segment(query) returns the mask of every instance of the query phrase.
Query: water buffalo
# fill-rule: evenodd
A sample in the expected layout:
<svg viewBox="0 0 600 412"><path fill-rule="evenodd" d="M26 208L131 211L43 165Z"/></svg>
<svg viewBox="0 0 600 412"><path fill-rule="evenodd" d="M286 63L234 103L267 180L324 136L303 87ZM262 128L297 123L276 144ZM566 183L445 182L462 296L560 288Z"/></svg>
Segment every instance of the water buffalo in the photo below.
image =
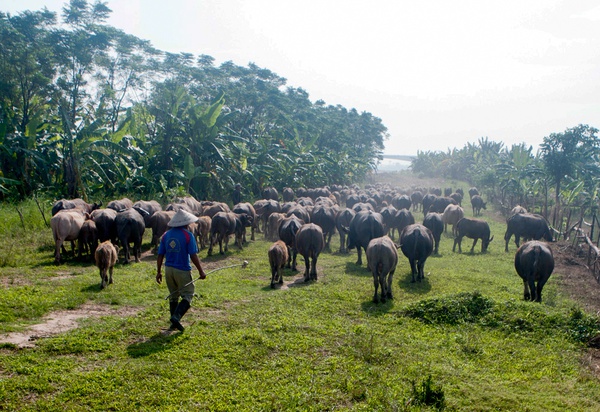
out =
<svg viewBox="0 0 600 412"><path fill-rule="evenodd" d="M98 246L94 254L96 265L99 269L101 280L101 289L104 289L107 285L113 283L113 269L117 261L118 251L112 244L110 241L105 241Z"/></svg>
<svg viewBox="0 0 600 412"><path fill-rule="evenodd" d="M210 230L212 222L212 219L207 216L200 216L196 224L196 230L194 234L197 240L198 247L203 250L207 245L210 240Z"/></svg>
<svg viewBox="0 0 600 412"><path fill-rule="evenodd" d="M279 239L278 229L280 223L283 219L287 217L285 213L273 213L269 216L267 224L269 236L269 240L275 241Z"/></svg>
<svg viewBox="0 0 600 412"><path fill-rule="evenodd" d="M110 239L115 245L117 241L117 229L115 221L117 214L116 210L110 209L96 209L91 214L91 218L95 223L98 233L98 241L103 242Z"/></svg>
<svg viewBox="0 0 600 412"><path fill-rule="evenodd" d="M279 239L283 241L288 248L288 264L287 266L292 268L292 270L296 270L296 265L297 251L295 242L295 238L298 231L303 224L304 226L304 221L300 220L294 215L281 219L278 229Z"/></svg>
<svg viewBox="0 0 600 412"><path fill-rule="evenodd" d="M306 223L310 223L310 214L307 208L303 206L299 205L295 205L290 208L286 214L288 218L289 217L293 215L294 215Z"/></svg>
<svg viewBox="0 0 600 412"><path fill-rule="evenodd" d="M444 224L444 231L447 232L447 226L448 224L452 225L452 231L453 235L456 235L456 225L464 216L464 211L459 205L449 204L445 209L443 213L442 217Z"/></svg>
<svg viewBox="0 0 600 412"><path fill-rule="evenodd" d="M457 192L455 192L451 194L450 193L449 197L455 200L458 205L460 206L462 205L463 195Z"/></svg>
<svg viewBox="0 0 600 412"><path fill-rule="evenodd" d="M422 207L423 196L422 192L417 190L418 191L415 191L410 195L411 201L413 207L413 211L417 211L420 207Z"/></svg>
<svg viewBox="0 0 600 412"><path fill-rule="evenodd" d="M218 212L212 217L210 243L208 251L208 256L212 255L213 249L213 245L218 242L219 244L219 252L222 256L228 249L229 237L235 234L235 242L239 249L243 249L242 243L243 235L247 222L247 216L244 214L239 214L231 212ZM223 242L225 246L223 248Z"/></svg>
<svg viewBox="0 0 600 412"><path fill-rule="evenodd" d="M150 226L149 225L150 218L154 213L158 211L162 211L162 207L157 201L153 200L146 201L144 200L140 200L133 203L132 207L145 210L149 214L144 217L147 230Z"/></svg>
<svg viewBox="0 0 600 412"><path fill-rule="evenodd" d="M90 213L95 210L102 206L102 202L89 204L80 198L72 199L71 200L63 199L57 201L53 204L52 211L52 216L56 215L60 210L69 209L79 208L83 210L88 213Z"/></svg>
<svg viewBox="0 0 600 412"><path fill-rule="evenodd" d="M439 245L442 233L444 229L444 225L443 221L442 214L438 213L428 213L425 217L423 221L423 226L427 227L432 233L434 240L434 253L437 255L439 252Z"/></svg>
<svg viewBox="0 0 600 412"><path fill-rule="evenodd" d="M469 196L469 198L471 198L475 195L481 195L476 187L472 187L468 190Z"/></svg>
<svg viewBox="0 0 600 412"><path fill-rule="evenodd" d="M294 190L288 187L285 187L283 190L282 195L283 201L286 202L290 202L294 200L295 195Z"/></svg>
<svg viewBox="0 0 600 412"><path fill-rule="evenodd" d="M524 243L517 251L515 255L515 269L523 281L524 289L524 300L529 300L538 302L542 302L542 289L552 273L554 268L554 260L552 250L544 243L536 240Z"/></svg>
<svg viewBox="0 0 600 412"><path fill-rule="evenodd" d="M220 212L224 212L226 213L231 212L231 210L227 204L223 202L210 202L208 203L203 205L203 210L201 214L201 215L210 217L211 218L216 214Z"/></svg>
<svg viewBox="0 0 600 412"><path fill-rule="evenodd" d="M245 214L247 217L247 225L251 227L251 240L254 241L255 239L255 222L257 219L257 215L255 210L252 204L245 202L241 203L234 205L233 212L239 214ZM243 242L246 243L246 229L244 228L243 238Z"/></svg>
<svg viewBox="0 0 600 412"><path fill-rule="evenodd" d="M522 214L515 214L507 220L507 229L504 237L505 241L505 252L508 252L508 244L512 236L515 235L515 243L519 248L520 238L522 237L526 240L532 239L537 240L544 239L551 242L554 240L547 220L542 215L527 213Z"/></svg>
<svg viewBox="0 0 600 412"><path fill-rule="evenodd" d="M330 206L320 203L319 203L312 209L311 215L310 222L314 223L322 229L325 240L325 248L330 249L330 244L331 238L335 231L336 225L335 219L339 208L336 206Z"/></svg>
<svg viewBox="0 0 600 412"><path fill-rule="evenodd" d="M428 213L431 206L435 200L437 196L433 194L430 193L423 196L422 205L422 209L425 216ZM439 213L443 213L443 210L440 212Z"/></svg>
<svg viewBox="0 0 600 412"><path fill-rule="evenodd" d="M375 211L375 207L370 203L366 202L358 202L353 205L352 208L356 213L363 211Z"/></svg>
<svg viewBox="0 0 600 412"><path fill-rule="evenodd" d="M433 201L430 206L428 210L427 209L428 212L443 213L447 206L451 204L457 204L457 202L453 199L449 197L443 197L437 196Z"/></svg>
<svg viewBox="0 0 600 412"><path fill-rule="evenodd" d="M133 203L130 199L126 198L122 198L124 199L110 201L107 205L106 208L115 210L116 212L120 212L133 207Z"/></svg>
<svg viewBox="0 0 600 412"><path fill-rule="evenodd" d="M279 213L281 210L281 206L278 201L274 200L268 200L264 199L258 201L253 204L258 217L257 222L261 220L265 239L269 238L270 236L268 232L267 222L270 215L275 212Z"/></svg>
<svg viewBox="0 0 600 412"><path fill-rule="evenodd" d="M304 281L317 280L317 271L316 267L319 255L326 245L321 227L313 223L308 223L303 225L302 225L296 234L295 241L296 248L299 254L303 256L305 263Z"/></svg>
<svg viewBox="0 0 600 412"><path fill-rule="evenodd" d="M191 196L186 196L184 197L179 197L175 198L171 205L173 206L178 205L183 206L184 210L185 210L197 216L201 215L203 212L204 207L203 207L202 203L197 200ZM175 207L167 210L172 210L176 211L180 208Z"/></svg>
<svg viewBox="0 0 600 412"><path fill-rule="evenodd" d="M384 236L383 237L375 238L370 241L366 251L366 255L369 269L372 273L375 291L373 298L374 303L382 302L383 303L388 299L393 299L392 289L393 275L397 266L398 258L397 250L391 238ZM381 298L378 297L378 287L381 287Z"/></svg>
<svg viewBox="0 0 600 412"><path fill-rule="evenodd" d="M152 229L152 233L151 246L158 246L159 240L162 235L168 230L168 224L176 212L171 210L169 211L159 211L154 213L149 219L149 223L147 227Z"/></svg>
<svg viewBox="0 0 600 412"><path fill-rule="evenodd" d="M375 238L384 236L383 220L381 214L368 210L356 213L356 214L351 221L349 228L341 228L348 232L348 249L352 249L356 247L358 256L357 265L362 265L362 249L366 250L370 241Z"/></svg>
<svg viewBox="0 0 600 412"><path fill-rule="evenodd" d="M471 198L471 202L474 216L479 216L481 213L481 209L482 209L486 210L486 202L484 202L480 195L473 195Z"/></svg>
<svg viewBox="0 0 600 412"><path fill-rule="evenodd" d="M356 213L352 209L346 208L346 209L339 211L336 216L336 228L340 236L340 246L339 253L347 253L347 234L343 227L349 227L350 223L352 219Z"/></svg>
<svg viewBox="0 0 600 412"><path fill-rule="evenodd" d="M98 245L98 231L96 225L94 221L88 218L83 224L79 233L78 240L78 257L81 259L84 252L87 253L90 258L93 258L96 249Z"/></svg>
<svg viewBox="0 0 600 412"><path fill-rule="evenodd" d="M429 229L420 224L413 224L404 228L400 235L401 250L408 259L411 267L411 282L413 283L417 281L421 282L424 278L424 266L427 259L432 253L434 246L434 242L433 235Z"/></svg>
<svg viewBox="0 0 600 412"><path fill-rule="evenodd" d="M523 206L517 205L516 206L512 208L509 214L509 218L517 214L523 214L528 213L526 209Z"/></svg>
<svg viewBox="0 0 600 412"><path fill-rule="evenodd" d="M263 199L269 200L273 200L278 201L279 199L279 194L276 188L272 187L268 187L264 189L263 188L262 195Z"/></svg>
<svg viewBox="0 0 600 412"><path fill-rule="evenodd" d="M394 197L392 200L392 205L398 210L405 209L409 210L412 204L412 201L410 197L406 195L399 195L401 196Z"/></svg>
<svg viewBox="0 0 600 412"><path fill-rule="evenodd" d="M136 264L140 262L142 241L145 230L145 224L144 217L142 217L148 213L141 209L131 208L118 213L115 219L117 230L117 235L120 244L124 252L124 258L123 263L125 264L129 263L130 256L129 243L133 243L133 253Z"/></svg>
<svg viewBox="0 0 600 412"><path fill-rule="evenodd" d="M412 214L408 209L399 209L396 213L392 221L392 240L393 238L394 229L396 229L399 235L404 228L405 227L411 224L414 224L415 222L414 216Z"/></svg>
<svg viewBox="0 0 600 412"><path fill-rule="evenodd" d="M275 288L275 283L283 284L283 270L288 260L288 250L286 245L283 241L279 240L272 244L268 251L268 255L271 271L271 282L270 284L271 288Z"/></svg>
<svg viewBox="0 0 600 412"><path fill-rule="evenodd" d="M89 216L89 214L80 208L75 208L73 209L65 209L58 212L51 218L50 223L52 230L55 243L55 263L60 264L61 259L60 252L64 242L67 241L71 241L73 252L74 254L74 241L78 239L81 228L86 220Z"/></svg>
<svg viewBox="0 0 600 412"><path fill-rule="evenodd" d="M478 219L462 218L456 225L457 234L454 241L453 248L453 253L458 243L459 253L462 253L461 245L463 237L465 236L474 240L471 250L472 254L475 246L479 239L481 239L482 247L481 251L482 253L486 252L490 242L494 239L490 235L490 228L487 222Z"/></svg>
<svg viewBox="0 0 600 412"><path fill-rule="evenodd" d="M391 236L393 239L393 233L394 229L393 222L396 214L398 210L392 205L384 207L379 212L382 216L385 231L385 235L389 235L391 230Z"/></svg>

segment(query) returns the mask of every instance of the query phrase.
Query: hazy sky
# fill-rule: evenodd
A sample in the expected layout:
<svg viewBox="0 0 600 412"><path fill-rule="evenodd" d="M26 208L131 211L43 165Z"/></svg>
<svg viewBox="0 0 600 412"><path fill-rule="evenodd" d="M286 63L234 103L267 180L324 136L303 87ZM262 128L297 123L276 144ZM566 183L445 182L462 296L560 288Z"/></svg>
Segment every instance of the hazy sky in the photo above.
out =
<svg viewBox="0 0 600 412"><path fill-rule="evenodd" d="M245 67L250 61L287 79L288 85L305 89L313 102L321 98L327 103L369 112L382 119L390 135L385 152L389 154L416 154L417 150L447 150L484 137L510 145L525 142L537 148L545 136L583 123L600 128L600 5L598 1L520 0L485 1L439 0L422 1L384 0L108 0L107 4L113 11L109 24L150 42L163 51L212 55L218 64L230 60ZM14 12L47 8L59 13L66 0L1 0L0 11Z"/></svg>

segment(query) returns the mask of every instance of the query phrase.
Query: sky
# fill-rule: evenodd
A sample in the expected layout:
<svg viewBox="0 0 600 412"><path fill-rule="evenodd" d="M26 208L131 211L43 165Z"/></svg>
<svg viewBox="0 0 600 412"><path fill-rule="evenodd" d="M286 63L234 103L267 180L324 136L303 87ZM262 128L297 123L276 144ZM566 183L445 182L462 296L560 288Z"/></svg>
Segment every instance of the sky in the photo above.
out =
<svg viewBox="0 0 600 412"><path fill-rule="evenodd" d="M452 0L176 0L107 0L107 5L113 11L107 23L150 42L157 49L174 53L182 52L214 56L216 66L228 60L244 67L251 62L286 78L288 86L304 88L312 100L368 112L381 119L390 134L385 143L385 154L415 155L419 151L446 151L486 137L510 147L523 142L537 150L544 137L584 123L600 129L600 4L595 0ZM67 0L1 0L0 10L14 14L24 10L41 10L44 6L59 13Z"/></svg>

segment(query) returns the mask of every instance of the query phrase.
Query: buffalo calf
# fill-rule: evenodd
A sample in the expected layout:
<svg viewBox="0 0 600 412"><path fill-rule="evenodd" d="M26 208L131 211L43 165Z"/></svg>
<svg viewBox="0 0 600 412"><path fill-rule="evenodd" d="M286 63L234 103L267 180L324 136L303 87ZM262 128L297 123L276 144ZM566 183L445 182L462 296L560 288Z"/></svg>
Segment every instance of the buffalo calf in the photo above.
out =
<svg viewBox="0 0 600 412"><path fill-rule="evenodd" d="M398 255L396 247L391 239L387 236L375 238L370 241L366 251L368 266L372 273L375 291L373 298L374 303L382 302L383 303L388 299L392 299L392 285L393 277L398 261ZM378 287L381 287L381 300L378 296Z"/></svg>
<svg viewBox="0 0 600 412"><path fill-rule="evenodd" d="M271 271L271 282L270 284L271 288L275 288L275 283L283 284L283 270L288 260L288 250L286 245L282 240L278 240L270 247L268 251L268 255Z"/></svg>
<svg viewBox="0 0 600 412"><path fill-rule="evenodd" d="M117 250L108 239L107 241L103 242L96 248L95 255L95 259L96 265L99 269L101 280L101 289L104 289L107 285L113 283L113 269L117 261Z"/></svg>
<svg viewBox="0 0 600 412"><path fill-rule="evenodd" d="M539 302L542 300L542 289L552 273L554 268L554 260L552 251L545 243L538 241L529 241L521 246L517 251L515 255L515 269L523 281L524 289L524 299Z"/></svg>

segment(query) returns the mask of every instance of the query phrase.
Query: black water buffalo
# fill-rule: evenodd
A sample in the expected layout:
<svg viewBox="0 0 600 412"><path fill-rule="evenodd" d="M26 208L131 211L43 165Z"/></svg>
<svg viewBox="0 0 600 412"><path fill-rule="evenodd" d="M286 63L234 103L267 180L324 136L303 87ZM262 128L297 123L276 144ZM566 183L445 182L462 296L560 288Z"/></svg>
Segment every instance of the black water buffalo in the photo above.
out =
<svg viewBox="0 0 600 412"><path fill-rule="evenodd" d="M348 249L352 249L356 247L358 256L357 265L362 265L362 249L366 250L370 241L375 238L384 236L383 220L381 214L369 210L356 213L350 224L349 228L342 228L348 231Z"/></svg>
<svg viewBox="0 0 600 412"><path fill-rule="evenodd" d="M165 232L169 229L168 224L176 212L171 210L169 211L160 211L156 212L149 218L149 222L147 228L153 229L152 230L151 246L158 246L159 240Z"/></svg>
<svg viewBox="0 0 600 412"><path fill-rule="evenodd" d="M111 240L114 245L117 241L117 227L115 221L117 214L116 210L110 209L96 209L91 214L91 219L95 222L98 233L98 239L100 242L104 242L107 240Z"/></svg>
<svg viewBox="0 0 600 412"><path fill-rule="evenodd" d="M505 241L505 252L508 252L508 246L510 239L514 234L515 238L515 243L519 248L520 238L522 237L526 240L532 239L537 240L544 239L551 242L554 240L547 220L542 215L527 213L519 213L514 215L507 220L507 229L504 237Z"/></svg>
<svg viewBox="0 0 600 412"><path fill-rule="evenodd" d="M475 195L481 195L476 187L472 187L468 189L469 197L470 198L471 198Z"/></svg>
<svg viewBox="0 0 600 412"><path fill-rule="evenodd" d="M393 232L393 221L398 210L392 205L384 207L379 211L382 216L384 225L385 233L387 235L389 235L391 230ZM393 234L392 232L392 238Z"/></svg>
<svg viewBox="0 0 600 412"><path fill-rule="evenodd" d="M411 224L414 224L415 222L414 216L412 214L408 209L401 209L397 211L392 220L392 238L393 240L394 229L398 231L398 236L405 227Z"/></svg>
<svg viewBox="0 0 600 412"><path fill-rule="evenodd" d="M455 200L460 207L462 205L463 195L457 192L456 192L449 194L449 197Z"/></svg>
<svg viewBox="0 0 600 412"><path fill-rule="evenodd" d="M473 211L473 215L478 217L481 213L481 209L487 210L486 209L486 202L484 202L480 195L475 195L471 197L471 203Z"/></svg>
<svg viewBox="0 0 600 412"><path fill-rule="evenodd" d="M409 210L412 204L412 201L410 197L406 195L399 195L401 196L394 197L392 200L392 205L398 210L405 209Z"/></svg>
<svg viewBox="0 0 600 412"><path fill-rule="evenodd" d="M115 210L116 212L120 212L133 207L133 203L130 199L126 198L122 198L122 199L110 201L107 205L106 208Z"/></svg>
<svg viewBox="0 0 600 412"><path fill-rule="evenodd" d="M453 246L453 253L458 243L459 253L462 253L461 245L463 237L465 236L474 240L471 250L471 253L473 253L475 245L480 238L482 246L481 253L486 252L490 242L494 239L490 235L490 228L487 222L482 220L477 219L463 218L456 225L456 235Z"/></svg>
<svg viewBox="0 0 600 412"><path fill-rule="evenodd" d="M442 214L436 213L428 213L425 217L423 221L423 226L427 227L432 233L434 240L435 247L434 248L434 253L437 255L439 252L439 246L441 235L444 230L444 225L443 221Z"/></svg>
<svg viewBox="0 0 600 412"><path fill-rule="evenodd" d="M393 299L392 289L393 275L397 266L398 258L397 248L390 237L384 235L383 237L375 238L370 241L366 251L368 266L372 274L373 278L375 292L373 298L374 303L382 302L383 303L388 299ZM381 287L381 298L378 297L378 288Z"/></svg>
<svg viewBox="0 0 600 412"><path fill-rule="evenodd" d="M313 209L310 216L310 222L314 223L322 229L325 240L325 246L329 251L331 238L335 231L336 225L335 221L336 217L339 207L335 206L328 206L324 204L317 204Z"/></svg>
<svg viewBox="0 0 600 412"><path fill-rule="evenodd" d="M212 216L210 234L211 232L210 243L208 251L208 256L212 255L213 249L213 245L218 242L219 244L219 252L222 256L228 249L229 237L235 234L235 242L239 249L243 248L242 242L243 236L248 219L245 214L239 214L231 212L221 212L216 213L213 217Z"/></svg>
<svg viewBox="0 0 600 412"><path fill-rule="evenodd" d="M310 223L310 214L307 208L303 206L299 205L294 205L289 209L287 213L286 212L287 217L294 215L306 223Z"/></svg>
<svg viewBox="0 0 600 412"><path fill-rule="evenodd" d="M417 211L420 207L422 207L423 196L422 192L417 190L413 192L410 196L413 208L413 211Z"/></svg>
<svg viewBox="0 0 600 412"><path fill-rule="evenodd" d="M102 202L89 204L80 198L70 199L72 200L62 199L57 201L53 204L52 211L52 216L56 215L60 210L69 209L80 208L86 212L89 213L99 208L102 204Z"/></svg>
<svg viewBox="0 0 600 412"><path fill-rule="evenodd" d="M81 260L83 253L87 253L89 257L93 259L94 254L96 249L98 245L98 231L96 225L94 221L88 218L83 224L79 233L78 240L78 256Z"/></svg>
<svg viewBox="0 0 600 412"><path fill-rule="evenodd" d="M304 281L317 280L317 271L316 267L319 255L326 245L321 227L313 223L308 223L303 225L302 225L296 234L295 240L296 248L299 254L303 256L305 263Z"/></svg>
<svg viewBox="0 0 600 412"><path fill-rule="evenodd" d="M290 202L294 200L295 195L294 190L288 187L285 187L283 190L282 195L283 201L286 202Z"/></svg>
<svg viewBox="0 0 600 412"><path fill-rule="evenodd" d="M428 212L443 213L447 206L451 204L457 204L457 202L453 199L449 197L443 197L437 196L433 201L430 206L428 210L427 209Z"/></svg>
<svg viewBox="0 0 600 412"><path fill-rule="evenodd" d="M263 200L256 201L253 205L258 217L257 222L261 220L265 239L269 238L271 236L268 232L267 222L269 217L272 213L279 212L281 211L281 206L279 202L275 200L271 200L261 199ZM259 230L258 226L256 229Z"/></svg>
<svg viewBox="0 0 600 412"><path fill-rule="evenodd" d="M346 208L346 209L339 211L336 216L336 227L340 236L340 246L339 253L347 253L347 232L343 229L344 227L348 228L352 219L356 213L353 209Z"/></svg>
<svg viewBox="0 0 600 412"><path fill-rule="evenodd" d="M254 241L255 239L255 231L256 227L255 222L257 219L257 215L255 210L252 204L245 202L234 205L233 212L239 214L245 214L247 217L247 225L251 227L251 240ZM244 227L243 239L243 243L246 243L246 230Z"/></svg>
<svg viewBox="0 0 600 412"><path fill-rule="evenodd" d="M432 232L427 228L420 224L413 224L404 228L400 235L400 246L403 253L408 259L411 267L411 282L422 281L424 278L424 266L427 259L432 253L434 246L434 240Z"/></svg>
<svg viewBox="0 0 600 412"><path fill-rule="evenodd" d="M523 279L524 291L524 299L538 302L542 302L542 289L552 273L554 268L554 260L552 251L545 243L538 241L530 241L523 244L517 251L515 255L515 268L520 277Z"/></svg>
<svg viewBox="0 0 600 412"><path fill-rule="evenodd" d="M295 241L296 234L302 225L305 223L294 215L291 216L284 218L280 223L278 228L279 238L287 245L289 253L288 254L288 263L287 268L291 267L292 270L296 270L296 265L297 251Z"/></svg>
<svg viewBox="0 0 600 412"><path fill-rule="evenodd" d="M268 251L268 255L271 272L271 280L270 287L275 289L275 283L283 284L283 270L288 260L288 251L287 247L283 241L279 240L272 244Z"/></svg>
<svg viewBox="0 0 600 412"><path fill-rule="evenodd" d="M132 207L145 210L149 214L145 218L146 228L149 228L149 224L150 218L155 212L162 211L162 207L157 201L153 200L146 201L144 200L141 200L134 202Z"/></svg>
<svg viewBox="0 0 600 412"><path fill-rule="evenodd" d="M422 202L422 208L424 215L426 215L437 196L433 194L429 193L429 194L424 195Z"/></svg>
<svg viewBox="0 0 600 412"><path fill-rule="evenodd" d="M115 220L115 222L117 229L117 237L124 252L124 258L123 263L125 264L129 263L130 256L129 243L133 243L133 251L135 262L139 263L141 255L141 247L143 235L145 231L145 226L144 215L147 214L143 209L131 208L117 213Z"/></svg>

